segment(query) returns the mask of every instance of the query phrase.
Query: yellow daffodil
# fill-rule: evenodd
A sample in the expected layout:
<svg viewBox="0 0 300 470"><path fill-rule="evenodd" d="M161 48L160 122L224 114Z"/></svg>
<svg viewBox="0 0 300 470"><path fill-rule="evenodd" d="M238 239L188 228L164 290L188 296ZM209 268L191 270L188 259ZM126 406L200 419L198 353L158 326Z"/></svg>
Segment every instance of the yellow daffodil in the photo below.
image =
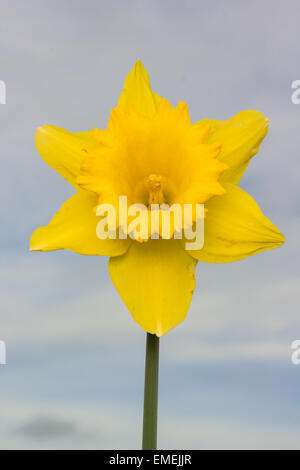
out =
<svg viewBox="0 0 300 470"><path fill-rule="evenodd" d="M135 320L148 332L161 336L184 320L191 301L195 285L195 268L199 260L213 263L236 261L268 249L276 248L284 242L284 237L271 221L264 216L254 199L238 186L250 160L256 153L268 130L268 121L259 111L243 111L227 121L203 120L191 125L187 105L181 101L174 109L169 102L152 91L147 72L139 60L127 77L116 108L112 110L107 129L74 133L46 124L37 130L36 145L41 157L76 189L76 194L66 202L47 226L38 228L33 234L30 244L31 250L45 251L67 249L86 255L110 255L109 270L113 283ZM144 241L129 238L101 239L95 234L99 220L96 211L100 203L108 203L117 207L118 198L125 194L131 204L200 204L205 204L204 245L201 250L186 251L184 241L176 239L171 234L170 239L151 239L151 230Z"/></svg>

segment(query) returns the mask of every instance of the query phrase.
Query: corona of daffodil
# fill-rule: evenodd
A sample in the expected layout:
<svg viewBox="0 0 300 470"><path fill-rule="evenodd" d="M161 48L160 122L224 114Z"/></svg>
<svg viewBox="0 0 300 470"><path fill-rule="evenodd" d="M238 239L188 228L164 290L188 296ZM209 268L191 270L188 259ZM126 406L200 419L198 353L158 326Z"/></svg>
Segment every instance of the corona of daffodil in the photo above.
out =
<svg viewBox="0 0 300 470"><path fill-rule="evenodd" d="M192 125L186 103L180 101L176 108L151 90L148 74L139 60L126 79L117 107L112 110L107 129L74 133L46 124L37 130L36 145L41 157L76 189L76 194L65 203L47 226L38 228L31 238L30 247L32 251L70 250L86 255L110 256L109 270L113 283L135 320L148 332L161 336L184 320L193 295L195 284L195 269L198 261L218 263L236 261L257 253L280 246L284 241L284 237L271 221L264 216L254 199L238 186L251 158L255 155L268 130L268 121L259 111L243 111L227 121L204 119ZM201 250L186 251L184 241L176 239L171 235L169 239L147 237L144 241L129 238L99 239L95 233L99 219L95 211L100 203L113 204L117 209L119 196L126 195L130 204L145 204L205 204L204 245Z"/></svg>

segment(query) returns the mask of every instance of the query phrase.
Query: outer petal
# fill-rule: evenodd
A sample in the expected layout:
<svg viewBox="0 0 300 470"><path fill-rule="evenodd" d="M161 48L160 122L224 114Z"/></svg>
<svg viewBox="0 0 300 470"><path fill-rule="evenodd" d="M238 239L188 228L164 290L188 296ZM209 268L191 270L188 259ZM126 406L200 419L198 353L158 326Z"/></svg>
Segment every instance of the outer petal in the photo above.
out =
<svg viewBox="0 0 300 470"><path fill-rule="evenodd" d="M125 81L123 90L119 98L118 105L125 110L128 104L133 105L135 111L147 117L151 118L155 113L158 105L161 99L162 98L151 90L149 76L141 61L139 60L128 75Z"/></svg>
<svg viewBox="0 0 300 470"><path fill-rule="evenodd" d="M148 332L161 336L184 320L190 305L195 285L195 273L196 261L185 252L178 240L163 240L150 240L145 243L134 242L125 255L117 258L111 258L109 262L109 271L113 282L121 297L137 323Z"/></svg>
<svg viewBox="0 0 300 470"><path fill-rule="evenodd" d="M85 148L99 145L92 137L92 131L84 132L73 134L61 128L49 125L44 125L38 129L35 138L36 146L40 154L47 164L56 170L77 189L76 179L79 173L83 160L86 155Z"/></svg>
<svg viewBox="0 0 300 470"><path fill-rule="evenodd" d="M209 124L211 128L210 132L205 140L205 143L221 142L222 148L218 158L230 167L220 178L221 183L226 182L238 184L244 173L251 159L258 151L260 145L267 133L268 129L268 119L265 119L263 114L258 111L251 110L241 112L232 118L226 121L211 120L207 119L196 124Z"/></svg>
<svg viewBox="0 0 300 470"><path fill-rule="evenodd" d="M96 236L96 227L99 219L93 210L97 203L97 195L87 191L81 190L64 203L62 207L53 218L48 226L38 228L33 234L30 243L30 249L33 251L49 251L61 249L67 249L81 254L88 255L118 256L124 254L131 243L131 239L123 240L118 239L114 240L111 239L101 240Z"/></svg>
<svg viewBox="0 0 300 470"><path fill-rule="evenodd" d="M85 142L85 147L87 148L91 148L99 146L99 140L98 142L95 138L94 130L88 130L90 131L85 131L72 134L73 135L79 138L83 141Z"/></svg>
<svg viewBox="0 0 300 470"><path fill-rule="evenodd" d="M226 193L224 195L210 200L205 206L208 210L204 225L204 245L202 249L198 251L189 251L190 255L201 261L210 262L228 262L240 260L248 256L270 249L276 248L283 244L285 240L283 235L271 221L265 217L252 197L248 193L233 185L225 184Z"/></svg>

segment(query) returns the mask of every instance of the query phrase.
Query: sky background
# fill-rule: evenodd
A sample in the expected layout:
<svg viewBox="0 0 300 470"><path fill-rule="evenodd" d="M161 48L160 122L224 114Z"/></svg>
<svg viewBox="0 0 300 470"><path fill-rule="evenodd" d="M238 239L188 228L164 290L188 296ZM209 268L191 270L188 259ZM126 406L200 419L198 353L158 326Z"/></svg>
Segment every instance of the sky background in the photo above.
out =
<svg viewBox="0 0 300 470"><path fill-rule="evenodd" d="M0 105L1 206L0 257L0 339L7 343L7 365L0 365L0 449L135 449L140 447L142 422L145 333L133 320L110 281L106 258L81 256L70 252L30 253L28 249L31 234L39 225L46 225L65 200L73 194L73 188L40 158L34 144L35 129L42 124L53 124L75 132L106 127L110 111L116 104L125 78L137 59L141 59L149 72L152 88L175 104L180 100L187 101L193 122L203 118L228 119L243 109L258 109L270 118L270 131L240 184L256 199L263 211L284 233L287 240L284 246L232 264L198 264L196 290L186 321L161 339L158 446L163 449L300 448L300 366L291 364L291 342L300 338L299 239L300 107L291 103L291 82L300 78L299 20L300 5L299 1L277 2L269 0L210 2L167 0L112 1L74 0L0 0L0 77L7 85L7 105Z"/></svg>

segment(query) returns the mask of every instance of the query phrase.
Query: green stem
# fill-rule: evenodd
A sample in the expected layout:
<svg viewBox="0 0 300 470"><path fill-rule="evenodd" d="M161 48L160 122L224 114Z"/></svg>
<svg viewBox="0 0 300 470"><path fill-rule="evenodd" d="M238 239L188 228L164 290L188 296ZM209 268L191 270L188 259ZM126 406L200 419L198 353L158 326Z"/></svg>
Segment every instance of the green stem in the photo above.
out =
<svg viewBox="0 0 300 470"><path fill-rule="evenodd" d="M145 368L145 377L144 400L143 432L142 450L156 450L157 446L157 417L158 395L158 381L159 359L159 338L153 334L147 333Z"/></svg>

